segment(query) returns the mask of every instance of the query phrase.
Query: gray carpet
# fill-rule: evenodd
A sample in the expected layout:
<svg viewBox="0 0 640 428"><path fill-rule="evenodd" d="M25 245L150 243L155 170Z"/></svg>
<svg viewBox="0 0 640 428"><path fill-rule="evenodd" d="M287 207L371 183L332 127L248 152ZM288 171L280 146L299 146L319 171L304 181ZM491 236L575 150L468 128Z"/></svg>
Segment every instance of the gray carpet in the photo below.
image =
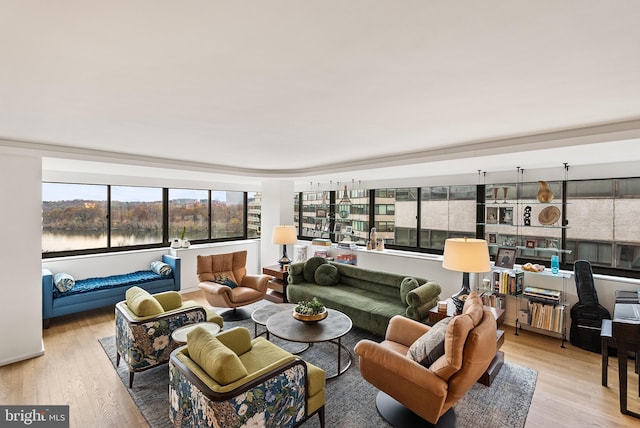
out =
<svg viewBox="0 0 640 428"><path fill-rule="evenodd" d="M537 371L511 363L506 362L490 388L477 383L455 407L458 428L483 426L513 428L524 426L537 380ZM338 427L386 427L390 426L376 413L375 398L378 390L361 378L357 360L354 356L351 367L342 375L327 382L326 424L327 428ZM135 374L134 385L129 391L133 399L152 428L171 427L168 414L168 365L163 365L146 371ZM300 356L321 367L330 374L336 371L336 346L331 344L322 343L314 345ZM380 341L380 338L362 330L355 328L341 340L351 352L358 341L364 338ZM116 359L115 338L111 336L99 340L106 353L114 365ZM272 337L272 341L285 349L294 352L302 345L286 342ZM225 329L237 326L245 326L253 333L253 321L249 319L241 322L225 322ZM124 384L128 386L128 372L125 365L122 361L117 370ZM302 426L309 428L320 426L316 415ZM343 352L343 361L346 356Z"/></svg>

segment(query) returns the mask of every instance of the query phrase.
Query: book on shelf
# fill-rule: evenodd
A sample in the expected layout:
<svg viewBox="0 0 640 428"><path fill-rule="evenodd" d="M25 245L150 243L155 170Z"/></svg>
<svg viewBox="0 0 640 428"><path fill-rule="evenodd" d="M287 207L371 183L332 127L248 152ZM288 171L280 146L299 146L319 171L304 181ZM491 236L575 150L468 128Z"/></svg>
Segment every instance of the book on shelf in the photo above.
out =
<svg viewBox="0 0 640 428"><path fill-rule="evenodd" d="M493 308L504 309L505 307L504 297L491 292L484 292L480 297L484 306L495 307Z"/></svg>
<svg viewBox="0 0 640 428"><path fill-rule="evenodd" d="M561 297L562 292L558 290L547 289L543 288L533 287L525 287L523 294L528 297L539 298L554 301L559 301Z"/></svg>
<svg viewBox="0 0 640 428"><path fill-rule="evenodd" d="M562 333L564 322L564 305L555 305L532 301L529 304L529 315L530 313L529 325L536 328L552 331L558 333Z"/></svg>
<svg viewBox="0 0 640 428"><path fill-rule="evenodd" d="M524 273L513 271L504 270L500 271L494 271L493 274L494 292L502 294L518 295L522 294L524 279Z"/></svg>

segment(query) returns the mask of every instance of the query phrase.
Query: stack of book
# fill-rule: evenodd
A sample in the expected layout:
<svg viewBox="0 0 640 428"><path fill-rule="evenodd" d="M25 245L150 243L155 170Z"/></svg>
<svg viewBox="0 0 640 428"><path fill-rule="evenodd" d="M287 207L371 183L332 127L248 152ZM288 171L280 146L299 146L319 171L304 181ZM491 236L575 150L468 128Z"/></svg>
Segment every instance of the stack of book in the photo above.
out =
<svg viewBox="0 0 640 428"><path fill-rule="evenodd" d="M556 302L560 301L561 296L562 292L558 290L554 290L542 288L532 287L526 287L523 294L528 297L542 299L551 301Z"/></svg>
<svg viewBox="0 0 640 428"><path fill-rule="evenodd" d="M553 305L536 302L530 302L529 306L530 318L530 326L559 333L562 333L564 312L564 305Z"/></svg>

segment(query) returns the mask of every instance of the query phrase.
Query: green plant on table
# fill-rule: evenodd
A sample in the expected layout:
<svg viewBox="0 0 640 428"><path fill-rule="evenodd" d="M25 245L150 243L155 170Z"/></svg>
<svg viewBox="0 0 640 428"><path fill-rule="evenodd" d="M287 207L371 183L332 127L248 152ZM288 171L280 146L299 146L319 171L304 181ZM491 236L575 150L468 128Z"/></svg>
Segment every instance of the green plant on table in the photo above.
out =
<svg viewBox="0 0 640 428"><path fill-rule="evenodd" d="M316 315L325 311L325 307L323 303L315 297L310 300L300 301L296 307L295 306L295 311L300 314L305 315Z"/></svg>

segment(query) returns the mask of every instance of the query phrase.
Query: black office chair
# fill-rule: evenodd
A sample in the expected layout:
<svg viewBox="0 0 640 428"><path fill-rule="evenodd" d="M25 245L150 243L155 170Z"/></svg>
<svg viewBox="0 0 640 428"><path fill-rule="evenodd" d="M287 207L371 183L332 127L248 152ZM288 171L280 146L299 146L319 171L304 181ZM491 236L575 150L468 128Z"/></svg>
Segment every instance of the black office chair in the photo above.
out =
<svg viewBox="0 0 640 428"><path fill-rule="evenodd" d="M597 294L594 283L591 265L589 261L585 260L577 260L574 264L574 268L575 280L579 302L574 305L571 309L571 317L572 321L570 329L570 340L571 344L592 352L601 353L601 332L602 320L611 320L611 313L599 303Z"/></svg>

